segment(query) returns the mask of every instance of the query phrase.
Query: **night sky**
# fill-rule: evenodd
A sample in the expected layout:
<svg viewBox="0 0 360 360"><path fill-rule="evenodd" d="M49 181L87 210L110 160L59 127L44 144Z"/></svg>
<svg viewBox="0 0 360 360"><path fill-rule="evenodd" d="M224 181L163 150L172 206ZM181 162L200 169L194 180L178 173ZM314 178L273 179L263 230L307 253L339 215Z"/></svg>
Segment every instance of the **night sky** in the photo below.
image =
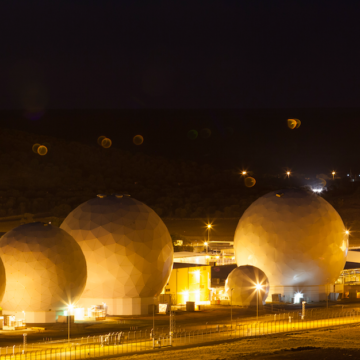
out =
<svg viewBox="0 0 360 360"><path fill-rule="evenodd" d="M359 102L360 96L359 1L225 1L110 1L106 0L46 1L4 1L1 9L0 104L2 126L96 145L98 135L110 136L115 147L131 151L195 161L236 169L246 168L259 172L280 173L287 169L306 174L330 173L334 169L339 172L360 171L358 143L360 113ZM296 130L288 130L285 120L290 117L302 119L302 126ZM142 134L145 140L142 146L135 146L131 141L135 134ZM200 132L197 140L190 140L187 135L192 128ZM210 129L211 136L201 136L201 129Z"/></svg>
<svg viewBox="0 0 360 360"><path fill-rule="evenodd" d="M13 0L2 2L0 28L1 37L0 78L0 108L44 107L50 108L255 108L312 107L357 107L360 96L359 52L358 37L360 33L358 17L360 8L360 1L228 1L128 1L110 0L43 1Z"/></svg>

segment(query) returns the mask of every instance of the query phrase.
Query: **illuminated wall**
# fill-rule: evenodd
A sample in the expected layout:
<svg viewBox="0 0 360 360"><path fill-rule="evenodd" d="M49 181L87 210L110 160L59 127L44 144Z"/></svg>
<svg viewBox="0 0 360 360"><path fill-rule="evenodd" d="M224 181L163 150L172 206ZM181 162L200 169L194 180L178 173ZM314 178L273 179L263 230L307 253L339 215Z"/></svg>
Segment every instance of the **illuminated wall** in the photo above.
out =
<svg viewBox="0 0 360 360"><path fill-rule="evenodd" d="M210 298L210 292L211 266L199 266L197 267L189 267L173 269L168 283L165 287L162 293L165 294L170 294L172 299L172 304L176 305L179 304L184 304L188 301L193 301L199 304L209 303Z"/></svg>

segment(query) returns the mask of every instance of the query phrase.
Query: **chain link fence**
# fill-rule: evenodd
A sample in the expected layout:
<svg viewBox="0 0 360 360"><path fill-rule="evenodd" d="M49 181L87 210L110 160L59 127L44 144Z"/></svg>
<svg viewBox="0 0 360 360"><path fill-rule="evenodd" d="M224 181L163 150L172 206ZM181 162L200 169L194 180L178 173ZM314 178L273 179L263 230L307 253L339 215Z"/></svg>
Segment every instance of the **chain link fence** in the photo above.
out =
<svg viewBox="0 0 360 360"><path fill-rule="evenodd" d="M214 325L206 325L196 329L175 328L173 333L169 333L169 327L158 328L153 332L146 330L110 333L105 335L84 337L65 342L64 340L11 346L13 347L0 348L0 360L43 360L47 359L58 360L72 360L99 357L114 356L126 353L138 353L171 346L185 346L196 344L248 337L254 337L296 331L349 324L360 322L360 312L357 308L353 310L334 312L335 311L318 312L302 319L294 313L290 313L282 319L271 319L244 323L237 320L230 324Z"/></svg>

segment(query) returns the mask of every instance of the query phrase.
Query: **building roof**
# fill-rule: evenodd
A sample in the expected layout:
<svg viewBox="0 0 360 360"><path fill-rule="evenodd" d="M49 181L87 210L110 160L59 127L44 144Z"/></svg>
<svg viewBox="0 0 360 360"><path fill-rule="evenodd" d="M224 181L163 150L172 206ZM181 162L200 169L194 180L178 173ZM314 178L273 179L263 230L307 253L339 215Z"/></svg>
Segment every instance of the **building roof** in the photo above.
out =
<svg viewBox="0 0 360 360"><path fill-rule="evenodd" d="M173 265L173 269L187 268L192 267L197 267L208 266L210 265L198 264L182 263L174 263Z"/></svg>
<svg viewBox="0 0 360 360"><path fill-rule="evenodd" d="M174 258L181 258L188 257L192 257L205 256L210 254L203 253L187 252L174 252Z"/></svg>
<svg viewBox="0 0 360 360"><path fill-rule="evenodd" d="M359 269L360 268L360 264L356 262L348 262L348 261L345 263L344 270L357 269Z"/></svg>

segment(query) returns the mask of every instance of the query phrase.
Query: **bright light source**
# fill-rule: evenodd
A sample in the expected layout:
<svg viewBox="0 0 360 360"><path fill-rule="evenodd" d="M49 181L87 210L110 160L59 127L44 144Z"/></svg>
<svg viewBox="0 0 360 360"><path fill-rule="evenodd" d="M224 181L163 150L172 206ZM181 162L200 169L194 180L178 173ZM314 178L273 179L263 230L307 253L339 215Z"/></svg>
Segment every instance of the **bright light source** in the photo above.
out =
<svg viewBox="0 0 360 360"><path fill-rule="evenodd" d="M242 171L242 175L246 175L248 173L246 171Z"/></svg>
<svg viewBox="0 0 360 360"><path fill-rule="evenodd" d="M298 292L299 293L295 293L294 298L294 303L300 303L300 301L304 296L302 293Z"/></svg>
<svg viewBox="0 0 360 360"><path fill-rule="evenodd" d="M345 232L348 236L349 234L349 230L346 230Z"/></svg>
<svg viewBox="0 0 360 360"><path fill-rule="evenodd" d="M189 291L183 291L182 293L185 304L188 300L189 302Z"/></svg>
<svg viewBox="0 0 360 360"><path fill-rule="evenodd" d="M209 229L213 226L210 224L208 224L207 227Z"/></svg>
<svg viewBox="0 0 360 360"><path fill-rule="evenodd" d="M335 175L336 174L334 170L332 173L332 175ZM359 174L359 176L360 176L360 175Z"/></svg>
<svg viewBox="0 0 360 360"><path fill-rule="evenodd" d="M321 193L323 189L321 188L312 188L312 191L316 193Z"/></svg>
<svg viewBox="0 0 360 360"><path fill-rule="evenodd" d="M207 246L208 246L208 242L204 242L204 245Z"/></svg>
<svg viewBox="0 0 360 360"><path fill-rule="evenodd" d="M351 175L347 174L348 177Z"/></svg>
<svg viewBox="0 0 360 360"><path fill-rule="evenodd" d="M255 287L257 291L261 290L262 288L262 284L256 284Z"/></svg>

